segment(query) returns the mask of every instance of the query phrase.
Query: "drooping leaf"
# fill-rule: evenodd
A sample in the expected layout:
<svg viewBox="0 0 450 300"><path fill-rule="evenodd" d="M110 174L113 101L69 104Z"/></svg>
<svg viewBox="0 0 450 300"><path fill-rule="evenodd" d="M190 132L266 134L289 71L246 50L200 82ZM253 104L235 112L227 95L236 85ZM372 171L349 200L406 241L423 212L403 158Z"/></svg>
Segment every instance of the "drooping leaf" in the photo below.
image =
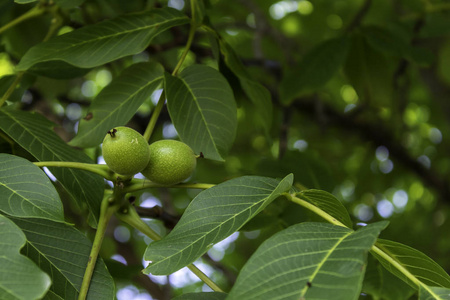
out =
<svg viewBox="0 0 450 300"><path fill-rule="evenodd" d="M380 231L388 225L385 221L366 226L356 231L342 227L324 223L303 223L294 225L276 234L265 241L245 264L226 300L277 299L291 300L306 299L321 299L328 300L332 294L332 299L350 300L359 298L366 264L367 253L374 243Z"/></svg>
<svg viewBox="0 0 450 300"><path fill-rule="evenodd" d="M63 35L57 36L47 41L32 47L24 56L16 67L17 71L37 71L48 63L52 63L63 65L69 65L81 68L92 68L120 58L126 56L136 54L144 50L157 35L174 26L185 24L190 20L176 9L165 7L167 8L158 9L125 15L93 25L83 27Z"/></svg>
<svg viewBox="0 0 450 300"><path fill-rule="evenodd" d="M419 300L450 300L450 289L446 288L436 287L431 287L427 286L429 287L421 287L419 291Z"/></svg>
<svg viewBox="0 0 450 300"><path fill-rule="evenodd" d="M280 85L280 92L281 102L286 105L290 104L295 98L315 91L327 83L341 67L346 59L349 46L349 39L344 37L328 40L322 43L310 51L298 65L287 71Z"/></svg>
<svg viewBox="0 0 450 300"><path fill-rule="evenodd" d="M54 123L52 123L39 114L15 110L6 108L0 110L0 129L39 161L73 161L85 163L92 163L89 157L82 152L74 149L63 142L52 129ZM104 189L104 182L101 176L86 171L67 168L48 168L58 180L73 197L81 207L86 204L97 222Z"/></svg>
<svg viewBox="0 0 450 300"><path fill-rule="evenodd" d="M12 220L20 227L25 234L28 241L25 254L35 262L43 270L50 275L53 283L50 289L53 293L65 300L77 299L88 260L92 243L80 232L74 228L68 225L40 219L23 219L13 218ZM99 258L96 264L88 293L88 299L111 300L115 298L114 282L107 270L101 258Z"/></svg>
<svg viewBox="0 0 450 300"><path fill-rule="evenodd" d="M344 70L350 82L356 91L361 100L384 106L390 104L392 88L392 71L385 56L380 52L372 47L361 34L355 34L352 38L348 57L346 61Z"/></svg>
<svg viewBox="0 0 450 300"><path fill-rule="evenodd" d="M149 98L153 92L162 82L164 70L160 64L156 63L140 63L131 66L125 70L106 87L97 96L92 103L88 111L87 117L80 121L77 135L70 143L71 145L85 148L99 145L104 138L108 130L116 126L121 126L126 124L133 116L144 101Z"/></svg>
<svg viewBox="0 0 450 300"><path fill-rule="evenodd" d="M186 293L176 297L172 300L225 300L227 296L227 294L226 293L216 292L202 292L200 293Z"/></svg>
<svg viewBox="0 0 450 300"><path fill-rule="evenodd" d="M326 212L351 229L353 225L347 210L343 204L333 195L327 192L319 190L309 189L296 194L300 198L309 202Z"/></svg>
<svg viewBox="0 0 450 300"><path fill-rule="evenodd" d="M160 241L152 242L148 247L144 256L145 260L151 261L150 265L145 269L145 273L151 273L155 275L170 274L193 262L207 251L211 245L222 240L236 231L268 205L272 201L292 187L293 175L288 175L281 181L270 178L254 176L246 176L233 179L202 192L194 198L184 213L180 221L170 233Z"/></svg>
<svg viewBox="0 0 450 300"><path fill-rule="evenodd" d="M273 108L269 91L262 85L258 82L252 79L234 51L225 41L221 40L220 43L220 49L224 57L225 63L238 79L243 90L254 106L256 111L258 125L262 126L267 131L271 128L272 120L272 110Z"/></svg>
<svg viewBox="0 0 450 300"><path fill-rule="evenodd" d="M0 153L0 211L11 216L31 218L42 218L64 223L64 216L63 207L59 195L52 184L49 179L41 169L25 159L12 155Z"/></svg>
<svg viewBox="0 0 450 300"><path fill-rule="evenodd" d="M400 300L409 299L416 291L403 281L385 269L373 256L369 255L368 259L368 263L365 274L362 291L364 294L371 295L374 299L393 300Z"/></svg>
<svg viewBox="0 0 450 300"><path fill-rule="evenodd" d="M210 67L201 65L192 65L183 70L177 78L168 74L165 75L165 88L167 99L167 105L171 119L182 141L189 145L194 151L197 154L203 153L204 157L215 160L223 161L223 157L229 150L234 140L237 126L237 110L232 90L224 77L216 70Z"/></svg>
<svg viewBox="0 0 450 300"><path fill-rule="evenodd" d="M415 249L400 243L382 239L379 239L376 244L377 247L381 249L384 253L388 254L390 258L410 272L414 276L423 283L430 286L434 286L450 288L450 276L434 261L423 253ZM391 262L372 251L371 253L375 256L386 269L416 289L419 287L415 284L396 268L393 266Z"/></svg>
<svg viewBox="0 0 450 300"><path fill-rule="evenodd" d="M26 244L26 239L24 234L13 222L3 215L0 215L0 297L4 300L18 300L39 299L44 295L51 285L51 280L49 276L41 270L28 258L20 254L20 249Z"/></svg>

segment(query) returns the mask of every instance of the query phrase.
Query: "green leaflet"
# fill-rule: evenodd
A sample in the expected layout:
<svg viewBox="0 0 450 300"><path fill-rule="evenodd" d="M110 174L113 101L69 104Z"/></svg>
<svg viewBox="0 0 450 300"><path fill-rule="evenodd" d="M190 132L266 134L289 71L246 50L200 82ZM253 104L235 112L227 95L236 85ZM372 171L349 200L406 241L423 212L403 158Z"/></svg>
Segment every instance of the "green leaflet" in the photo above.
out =
<svg viewBox="0 0 450 300"><path fill-rule="evenodd" d="M25 234L28 241L25 254L35 262L43 270L50 275L53 283L50 288L52 295L46 298L54 299L56 295L66 300L76 300L81 284L89 257L90 251L92 244L83 234L74 228L68 225L40 219L23 219L13 218L14 223L21 228ZM98 259L91 282L87 299L106 300L113 300L115 296L114 283L101 258Z"/></svg>
<svg viewBox="0 0 450 300"><path fill-rule="evenodd" d="M167 99L167 106L173 123L182 141L189 145L197 155L202 152L205 158L221 161L230 148L235 138L237 125L237 110L233 93L226 79L216 70L210 67L199 65L192 65L185 69L176 77L166 73L165 78L165 88Z"/></svg>
<svg viewBox="0 0 450 300"><path fill-rule="evenodd" d="M20 249L25 245L26 241L24 233L10 220L6 216L0 215L0 295L2 300L17 300L40 299L47 291L51 284L50 277L36 266L30 259L20 254Z"/></svg>
<svg viewBox="0 0 450 300"><path fill-rule="evenodd" d="M375 242L380 232L387 226L388 222L383 221L362 228L356 231L343 227L324 223L302 223L294 225L276 234L264 242L251 257L241 271L235 284L226 300L278 299L293 300L304 299L329 300L332 294L332 299L341 300L347 300L358 299L361 289L365 270L367 254L369 250Z"/></svg>
<svg viewBox="0 0 450 300"><path fill-rule="evenodd" d="M282 180L256 176L246 176L233 179L213 187L202 192L192 200L179 222L171 232L161 240L151 243L148 247L144 256L145 260L153 262L143 272L157 275L170 274L193 262L207 251L211 245L222 240L236 231L268 205L272 201L291 188L294 176L288 175Z"/></svg>
<svg viewBox="0 0 450 300"><path fill-rule="evenodd" d="M0 109L0 129L39 161L74 161L86 163L92 163L89 157L82 152L74 149L69 146L60 139L52 129L54 124L49 121L39 114L9 109L10 108ZM79 206L87 205L90 211L97 220L100 209L100 203L103 196L104 186L103 177L86 171L66 168L49 168L58 180L73 197Z"/></svg>
<svg viewBox="0 0 450 300"><path fill-rule="evenodd" d="M0 153L0 211L12 216L29 218L31 217L48 219L59 222L64 222L64 216L63 207L59 195L51 182L41 169L25 159L12 155Z"/></svg>
<svg viewBox="0 0 450 300"><path fill-rule="evenodd" d="M75 146L84 148L96 146L100 144L109 130L116 126L123 126L130 120L144 101L148 99L155 89L159 87L162 82L164 69L159 63L139 63L133 65L126 69L106 87L103 89L93 101L88 111L87 117L80 121L77 135L71 140L69 144Z"/></svg>
<svg viewBox="0 0 450 300"><path fill-rule="evenodd" d="M39 69L46 68L46 64L53 63L52 67L58 72L58 66L74 66L78 68L92 68L120 58L138 53L144 50L157 35L172 27L188 23L189 19L180 12L171 8L164 8L125 15L93 25L83 27L63 35L57 36L33 47L27 52L16 67L17 72L29 70L39 73ZM51 74L51 70L46 72Z"/></svg>

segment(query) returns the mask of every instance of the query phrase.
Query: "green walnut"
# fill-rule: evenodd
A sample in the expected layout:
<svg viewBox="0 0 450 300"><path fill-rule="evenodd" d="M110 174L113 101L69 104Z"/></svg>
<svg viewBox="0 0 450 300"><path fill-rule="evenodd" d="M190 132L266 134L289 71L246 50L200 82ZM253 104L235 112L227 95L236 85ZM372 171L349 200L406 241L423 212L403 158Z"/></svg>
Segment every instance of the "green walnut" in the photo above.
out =
<svg viewBox="0 0 450 300"><path fill-rule="evenodd" d="M186 180L194 172L196 165L196 157L192 149L187 145L182 142L173 140L161 140L151 144L149 147L150 151L150 157L149 162L146 168L141 173L150 180L156 183L164 185L172 185Z"/></svg>
<svg viewBox="0 0 450 300"><path fill-rule="evenodd" d="M139 132L127 127L115 127L108 132L103 140L102 151L103 158L110 169L118 174L126 176L131 176L143 170L147 166L149 159L149 147L147 142L143 136Z"/></svg>

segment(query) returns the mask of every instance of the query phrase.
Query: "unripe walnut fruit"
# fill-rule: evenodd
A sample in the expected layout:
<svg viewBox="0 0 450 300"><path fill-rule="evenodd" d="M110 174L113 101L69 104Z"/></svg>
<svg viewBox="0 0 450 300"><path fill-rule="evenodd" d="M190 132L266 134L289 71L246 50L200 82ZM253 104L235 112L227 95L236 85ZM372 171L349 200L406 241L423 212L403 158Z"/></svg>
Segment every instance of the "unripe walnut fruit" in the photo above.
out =
<svg viewBox="0 0 450 300"><path fill-rule="evenodd" d="M110 169L118 174L126 176L131 176L143 170L147 166L149 159L149 147L147 142L143 136L139 132L127 127L115 127L108 132L103 140L102 151L103 158Z"/></svg>
<svg viewBox="0 0 450 300"><path fill-rule="evenodd" d="M196 166L196 157L192 149L187 145L182 142L173 140L161 140L151 144L149 147L150 151L150 157L149 162L146 168L141 173L150 180L156 183L164 185L171 185L182 182L192 174Z"/></svg>

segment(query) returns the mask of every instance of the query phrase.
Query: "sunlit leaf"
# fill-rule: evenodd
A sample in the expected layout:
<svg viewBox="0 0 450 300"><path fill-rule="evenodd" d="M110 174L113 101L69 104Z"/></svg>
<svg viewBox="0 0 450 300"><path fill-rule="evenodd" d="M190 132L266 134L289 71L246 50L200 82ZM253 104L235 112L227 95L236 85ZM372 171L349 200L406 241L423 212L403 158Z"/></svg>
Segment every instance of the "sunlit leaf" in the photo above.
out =
<svg viewBox="0 0 450 300"><path fill-rule="evenodd" d="M346 59L349 46L349 40L345 37L341 37L335 39L327 40L316 47L309 52L298 65L287 71L280 85L280 95L282 103L289 104L297 97L313 92L327 83L341 67Z"/></svg>
<svg viewBox="0 0 450 300"><path fill-rule="evenodd" d="M383 221L363 227L356 232L347 228L325 223L303 223L294 225L276 234L265 241L245 264L226 300L277 299L290 299L294 300L303 299L338 299L347 300L358 299L361 289L365 270L367 254L381 230L387 226L387 222Z"/></svg>
<svg viewBox="0 0 450 300"><path fill-rule="evenodd" d="M6 217L0 214L0 298L3 300L18 300L39 299L44 295L51 285L51 280L49 276L41 270L28 258L20 254L20 249L25 245L26 241L24 233L11 221Z"/></svg>
<svg viewBox="0 0 450 300"><path fill-rule="evenodd" d="M21 219L13 218L12 220L20 227L25 234L28 241L25 254L35 262L43 270L50 275L53 283L50 289L53 293L66 300L77 299L88 260L92 243L80 232L74 228L68 225L40 219ZM101 258L100 257L97 261L93 276L88 293L88 299L109 300L115 298L114 282L107 270Z"/></svg>
<svg viewBox="0 0 450 300"><path fill-rule="evenodd" d="M216 70L210 67L199 65L192 65L183 70L178 78L166 73L165 80L165 88L167 99L167 106L173 123L182 141L189 145L197 155L202 152L205 158L222 161L224 156L230 148L234 140L237 126L237 110L232 90L224 77Z"/></svg>
<svg viewBox="0 0 450 300"><path fill-rule="evenodd" d="M41 169L25 159L12 155L0 153L0 211L12 216L32 218L31 217L48 219L50 220L64 222L64 214L62 204L58 194L50 180Z"/></svg>
<svg viewBox="0 0 450 300"><path fill-rule="evenodd" d="M419 280L425 284L430 286L434 286L450 288L450 276L434 261L423 253L415 249L397 242L381 239L379 239L376 244L382 251L389 255L389 257L406 269ZM417 289L416 285L395 267L389 261L372 251L372 253L380 262L385 268L409 284L414 288Z"/></svg>
<svg viewBox="0 0 450 300"><path fill-rule="evenodd" d="M154 63L140 63L131 66L125 70L106 87L102 90L94 100L88 110L86 118L80 120L77 135L69 144L83 148L96 146L100 144L104 138L108 130L116 126L121 126L126 124L133 116L145 100L149 99L154 90L162 83L164 69L160 64Z"/></svg>
<svg viewBox="0 0 450 300"><path fill-rule="evenodd" d="M39 161L73 161L87 163L93 163L87 155L80 151L73 149L61 140L51 128L55 125L39 114L10 109L0 109L0 129L13 140L26 150ZM52 173L65 188L73 197L82 208L86 204L97 221L104 189L104 182L101 176L86 171L66 168L49 168Z"/></svg>
<svg viewBox="0 0 450 300"><path fill-rule="evenodd" d="M280 181L270 178L254 176L247 176L236 178L220 184L204 191L194 198L173 230L160 241L152 242L148 247L144 256L145 260L152 262L145 270L146 273L151 273L155 275L170 274L193 262L207 251L213 244L222 240L236 231L268 205L272 201L282 194L290 189L293 181L293 176L289 175Z"/></svg>
<svg viewBox="0 0 450 300"><path fill-rule="evenodd" d="M17 71L33 70L37 71L47 63L51 62L63 65L71 65L80 68L92 68L98 66L125 56L136 54L144 50L157 35L174 26L185 24L190 20L176 9L166 7L162 9L158 9L125 15L93 25L86 26L63 35L57 36L46 42L41 43L31 48L24 56L16 67Z"/></svg>
<svg viewBox="0 0 450 300"><path fill-rule="evenodd" d="M347 210L343 204L335 197L331 194L325 191L309 189L301 192L297 194L297 198L298 197L311 203L329 214L348 227L352 229L353 223L351 220Z"/></svg>

